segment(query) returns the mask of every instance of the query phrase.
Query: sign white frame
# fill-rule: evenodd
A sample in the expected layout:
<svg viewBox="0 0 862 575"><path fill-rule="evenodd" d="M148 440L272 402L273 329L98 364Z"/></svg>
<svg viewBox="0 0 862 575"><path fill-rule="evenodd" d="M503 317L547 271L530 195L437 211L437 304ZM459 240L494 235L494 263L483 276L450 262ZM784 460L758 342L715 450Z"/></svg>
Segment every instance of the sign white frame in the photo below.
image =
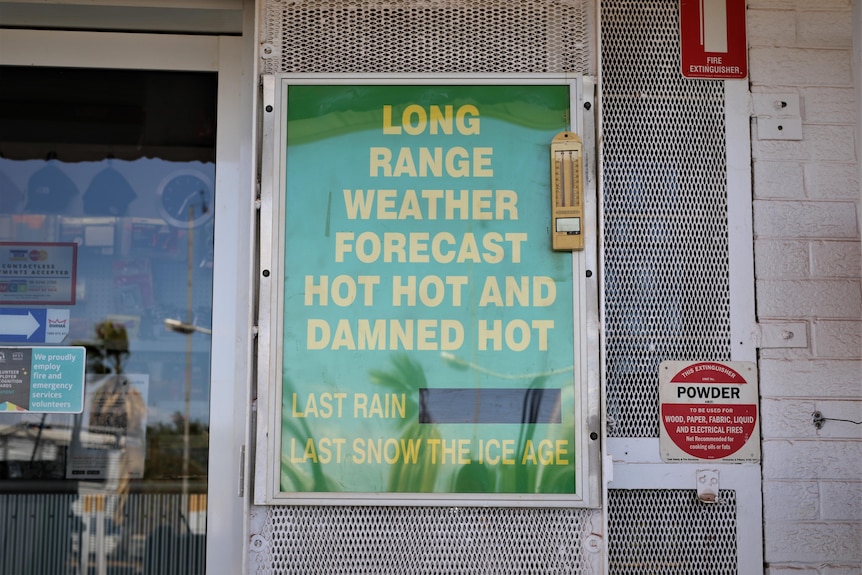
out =
<svg viewBox="0 0 862 575"><path fill-rule="evenodd" d="M665 361L659 366L660 434L660 448L663 460L670 463L703 461L708 462L751 463L760 461L760 421L758 371L755 362ZM743 434L746 424L740 420L748 421L754 418L747 437L735 450L723 455L722 450L730 451L733 445ZM673 439L673 429L684 429L683 436L691 439L687 448L685 439L679 439L683 446Z"/></svg>
<svg viewBox="0 0 862 575"><path fill-rule="evenodd" d="M594 81L580 76L553 74L524 76L502 75L395 75L281 74L263 77L261 179L260 269L257 434L254 495L254 504L357 505L449 505L532 507L599 507L601 503L600 443L598 299L597 284L596 157ZM284 254L281 235L284 207L279 193L285 183L286 111L287 86L297 84L390 85L424 83L430 85L569 85L570 91L571 129L581 135L584 141L585 250L573 252L573 303L577 316L584 319L575 325L576 404L580 410L576 415L576 495L543 494L387 493L301 493L280 491L282 377L281 364L282 306L281 295Z"/></svg>

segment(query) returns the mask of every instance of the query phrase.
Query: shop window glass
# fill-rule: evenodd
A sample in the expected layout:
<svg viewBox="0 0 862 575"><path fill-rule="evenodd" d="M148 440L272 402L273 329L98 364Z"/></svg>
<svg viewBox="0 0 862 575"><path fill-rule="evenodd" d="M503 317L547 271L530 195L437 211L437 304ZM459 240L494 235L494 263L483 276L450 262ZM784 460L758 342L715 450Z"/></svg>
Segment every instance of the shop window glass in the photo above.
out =
<svg viewBox="0 0 862 575"><path fill-rule="evenodd" d="M0 67L0 533L0 573L203 574L207 484L215 162L216 74L202 73L22 67ZM83 352L80 375L69 352Z"/></svg>

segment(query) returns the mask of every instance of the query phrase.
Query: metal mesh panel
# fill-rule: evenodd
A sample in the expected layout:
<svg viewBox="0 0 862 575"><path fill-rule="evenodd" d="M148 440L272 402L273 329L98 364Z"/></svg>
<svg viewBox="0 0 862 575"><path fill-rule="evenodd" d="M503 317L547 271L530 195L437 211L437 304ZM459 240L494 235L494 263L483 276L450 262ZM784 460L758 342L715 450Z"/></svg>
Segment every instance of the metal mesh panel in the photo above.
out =
<svg viewBox="0 0 862 575"><path fill-rule="evenodd" d="M298 573L335 575L356 573L430 575L492 573L496 575L533 573L582 574L599 573L596 560L598 548L584 543L583 533L590 534L592 521L599 528L598 512L592 510L544 509L359 507L284 507L268 507L264 525L251 548L257 547L257 571L252 567L252 572L278 574Z"/></svg>
<svg viewBox="0 0 862 575"><path fill-rule="evenodd" d="M658 366L662 360L730 360L728 241L723 81L685 80L679 71L678 0L606 0L601 3L603 154L603 232L604 316L608 433L609 437L658 437Z"/></svg>
<svg viewBox="0 0 862 575"><path fill-rule="evenodd" d="M292 72L415 73L472 73L483 72L506 73L567 72L594 73L595 63L592 32L591 0L352 0L271 0L265 5L263 19L264 73Z"/></svg>
<svg viewBox="0 0 862 575"><path fill-rule="evenodd" d="M737 575L736 491L720 490L717 504L700 504L694 490L610 490L608 495L609 539L609 575Z"/></svg>

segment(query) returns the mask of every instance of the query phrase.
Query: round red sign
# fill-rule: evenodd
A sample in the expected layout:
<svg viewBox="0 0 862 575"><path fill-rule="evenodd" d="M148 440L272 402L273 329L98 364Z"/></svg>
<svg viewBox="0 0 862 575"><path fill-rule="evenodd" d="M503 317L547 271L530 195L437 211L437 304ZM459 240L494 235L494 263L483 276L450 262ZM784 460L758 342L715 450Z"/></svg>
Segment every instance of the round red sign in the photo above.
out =
<svg viewBox="0 0 862 575"><path fill-rule="evenodd" d="M661 406L661 421L667 435L676 446L690 456L703 459L721 459L732 455L742 449L755 432L757 420L757 404L750 403L744 388L746 381L738 372L726 365L708 362L688 365L670 379L669 395Z"/></svg>

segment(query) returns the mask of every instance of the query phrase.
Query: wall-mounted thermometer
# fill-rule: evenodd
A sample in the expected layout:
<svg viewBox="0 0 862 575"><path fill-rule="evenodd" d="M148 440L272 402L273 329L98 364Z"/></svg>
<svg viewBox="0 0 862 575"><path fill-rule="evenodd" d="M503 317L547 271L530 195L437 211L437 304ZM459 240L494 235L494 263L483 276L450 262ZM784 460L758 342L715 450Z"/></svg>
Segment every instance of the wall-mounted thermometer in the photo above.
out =
<svg viewBox="0 0 862 575"><path fill-rule="evenodd" d="M578 135L565 130L554 137L551 144L551 213L552 221L551 226L552 246L553 250L576 250L583 249L584 243L582 232L583 214L584 209L582 167L582 143Z"/></svg>

